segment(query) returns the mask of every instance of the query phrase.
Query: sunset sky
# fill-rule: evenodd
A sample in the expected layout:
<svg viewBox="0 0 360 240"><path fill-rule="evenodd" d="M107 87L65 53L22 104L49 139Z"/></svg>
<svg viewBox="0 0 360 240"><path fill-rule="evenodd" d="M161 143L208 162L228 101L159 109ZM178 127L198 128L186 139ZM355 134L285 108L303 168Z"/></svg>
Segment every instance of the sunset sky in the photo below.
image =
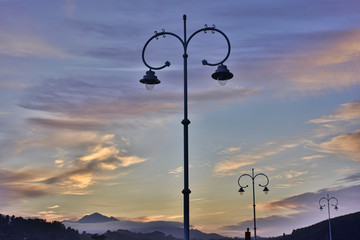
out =
<svg viewBox="0 0 360 240"><path fill-rule="evenodd" d="M231 54L226 64L235 77L222 87L210 77L217 67L203 66L201 61L218 62L227 54L226 40L218 33L199 33L189 43L189 116L190 208L190 225L202 231L242 237L246 227L253 228L252 193L250 188L240 197L237 180L242 173L251 174L251 169L266 174L270 180L268 195L263 194L261 186L256 188L258 236L276 236L327 219L327 211L320 211L318 201L327 194L339 200L339 211L330 211L333 217L360 211L360 0L291 0L164 1L126 0L80 0L52 1L0 0L0 213L26 217L40 217L49 220L66 220L97 212L122 219L138 221L183 221L183 124L183 69L182 46L176 38L169 36L151 41L145 55L149 64L159 66L170 60L171 66L155 73L162 82L149 92L139 81L148 70L142 61L141 55L144 44L157 31L165 30L183 36L183 14L187 15L188 36L207 24L225 32L231 43ZM255 184L264 184L266 179L258 177ZM244 178L244 184L251 184L251 180Z"/></svg>

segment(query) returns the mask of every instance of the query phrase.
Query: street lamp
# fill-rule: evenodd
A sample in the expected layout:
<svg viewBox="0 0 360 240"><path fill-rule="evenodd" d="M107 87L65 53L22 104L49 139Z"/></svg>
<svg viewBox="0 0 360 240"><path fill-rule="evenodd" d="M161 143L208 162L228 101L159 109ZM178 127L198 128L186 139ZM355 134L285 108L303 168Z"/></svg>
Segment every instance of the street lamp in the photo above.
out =
<svg viewBox="0 0 360 240"><path fill-rule="evenodd" d="M255 175L254 174L254 170L252 167L252 175L246 174L242 174L238 179L238 184L240 187L239 191L238 191L242 196L245 191L244 189L248 187L248 185L244 186L240 184L240 181L242 177L246 176L251 178L252 179L253 195L253 206L254 224L254 236L255 240L257 239L256 230L256 219L255 206L256 208L255 199L255 178L259 176L263 176L265 177L267 182L264 185L260 184L258 185L261 187L263 187L263 190L265 194L268 194L269 190L267 187L267 186L269 183L269 178L263 173L259 173Z"/></svg>
<svg viewBox="0 0 360 240"><path fill-rule="evenodd" d="M189 188L189 171L188 167L189 163L188 150L188 126L191 122L188 118L187 75L187 61L188 57L187 50L190 40L197 34L201 32L207 33L207 31L212 33L219 32L225 39L228 46L228 51L226 57L221 61L217 63L208 63L206 59L202 61L202 65L214 66L218 66L217 70L212 74L212 78L218 81L221 85L225 84L227 80L231 79L233 75L223 63L226 61L230 54L231 46L228 37L221 31L215 28L215 24L211 27L206 26L196 31L187 39L186 24L186 15L183 15L184 29L184 35L183 39L174 33L166 32L163 28L162 32L156 32L145 44L142 53L142 58L143 62L149 69L140 81L142 83L146 85L146 89L150 90L154 88L155 85L160 83L160 81L153 70L160 70L171 65L167 60L164 65L159 67L154 67L148 64L145 59L145 50L149 43L154 39L158 40L160 36L172 36L178 39L182 45L183 49L183 54L184 66L183 70L184 74L184 118L181 123L183 124L184 128L184 188L182 191L184 198L184 240L189 240L189 196L191 192Z"/></svg>
<svg viewBox="0 0 360 240"><path fill-rule="evenodd" d="M331 206L334 206L334 208L337 212L338 208L337 206L338 204L338 200L334 197L329 197L329 194L327 194L327 197L324 197L320 198L319 203L321 212L324 209L322 208L326 206L326 204L323 204L322 206L321 202L322 200L326 200L327 201L328 213L329 232L329 239L332 240L331 228L330 213L330 202L331 200L335 201L335 204L331 204Z"/></svg>

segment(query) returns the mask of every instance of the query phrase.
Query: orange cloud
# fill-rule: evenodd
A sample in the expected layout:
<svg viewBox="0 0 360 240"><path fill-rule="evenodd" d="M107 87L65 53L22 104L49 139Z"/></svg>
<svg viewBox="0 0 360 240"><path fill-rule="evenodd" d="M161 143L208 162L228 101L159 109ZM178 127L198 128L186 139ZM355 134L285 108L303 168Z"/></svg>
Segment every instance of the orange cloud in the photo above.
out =
<svg viewBox="0 0 360 240"><path fill-rule="evenodd" d="M318 155L320 154L316 155L306 156L302 157L302 160L309 161L311 161L315 159L318 159L326 157L326 155Z"/></svg>
<svg viewBox="0 0 360 240"><path fill-rule="evenodd" d="M313 49L298 60L292 61L293 67L290 69L295 69L290 75L291 79L295 82L297 88L304 91L318 91L326 89L337 89L360 84L359 71L358 64L359 66L360 48L360 31L356 31L343 36L340 42L332 43L315 50Z"/></svg>
<svg viewBox="0 0 360 240"><path fill-rule="evenodd" d="M0 191L6 193L10 202L12 198L23 199L51 194L62 194L81 195L90 194L89 187L100 181L113 179L123 175L125 171L113 173L114 169L125 168L148 160L134 155L128 155L126 150L119 147L115 142L115 135L109 134L101 137L96 134L90 134L93 138L88 142L78 139L79 143L86 143L91 145L87 149L87 154L79 158L74 158L70 156L64 147L58 148L58 153L52 157L55 157L54 164L55 168L50 169L43 167L28 167L18 170L8 170L0 169ZM125 143L126 147L130 144L127 138ZM120 141L116 140L117 144Z"/></svg>
<svg viewBox="0 0 360 240"><path fill-rule="evenodd" d="M334 137L330 141L322 143L318 145L319 149L318 150L325 153L337 154L341 155L345 155L356 161L360 161L360 130L357 130L357 131L349 133Z"/></svg>
<svg viewBox="0 0 360 240"><path fill-rule="evenodd" d="M356 120L360 119L360 101L356 101L356 102L347 103L340 105L340 107L336 110L334 114L333 114L316 119L311 120L308 122L313 123L326 123L340 121L347 121Z"/></svg>
<svg viewBox="0 0 360 240"><path fill-rule="evenodd" d="M233 171L238 169L244 166L250 165L255 163L256 161L254 160L252 161L223 161L219 163L215 166L214 172L221 175L223 174L227 175L231 174L229 175L235 174ZM259 159L255 156L247 156L249 157Z"/></svg>
<svg viewBox="0 0 360 240"><path fill-rule="evenodd" d="M231 147L227 148L220 152L220 154L227 154L237 152L241 150L241 147Z"/></svg>

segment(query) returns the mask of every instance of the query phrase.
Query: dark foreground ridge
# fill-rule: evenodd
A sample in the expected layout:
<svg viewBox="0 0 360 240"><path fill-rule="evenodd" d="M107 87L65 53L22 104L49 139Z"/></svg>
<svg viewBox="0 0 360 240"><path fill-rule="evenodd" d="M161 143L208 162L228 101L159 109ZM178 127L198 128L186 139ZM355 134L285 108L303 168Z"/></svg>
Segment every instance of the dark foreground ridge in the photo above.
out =
<svg viewBox="0 0 360 240"><path fill-rule="evenodd" d="M0 215L0 240L88 240L173 240L181 240L179 238L156 231L148 233L136 233L126 230L108 231L103 234L90 234L85 232L81 233L70 227L66 228L61 222L55 221L51 222L41 219L27 219L20 217ZM335 218L331 220L332 228L332 240L358 240L360 235L360 212L355 213ZM328 222L324 221L304 228L294 230L291 235L267 238L258 237L258 239L281 240L281 239L290 240L328 240ZM230 238L221 236L217 234L207 234L193 229L190 236L194 240L243 240L243 238ZM102 221L109 220L102 218Z"/></svg>
<svg viewBox="0 0 360 240"><path fill-rule="evenodd" d="M360 212L356 213L350 214L338 217L331 219L332 236L332 240L360 240ZM296 240L305 240L303 239L312 240L329 240L329 230L328 219L319 223L303 228L294 230L291 235L287 236L284 238L279 238L277 239Z"/></svg>

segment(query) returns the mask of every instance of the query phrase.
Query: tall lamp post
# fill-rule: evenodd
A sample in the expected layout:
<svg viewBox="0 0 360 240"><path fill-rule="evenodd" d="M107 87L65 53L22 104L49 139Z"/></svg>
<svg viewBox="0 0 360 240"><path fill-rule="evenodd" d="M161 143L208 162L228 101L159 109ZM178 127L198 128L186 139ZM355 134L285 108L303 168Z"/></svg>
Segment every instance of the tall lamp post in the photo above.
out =
<svg viewBox="0 0 360 240"><path fill-rule="evenodd" d="M324 209L322 208L326 206L326 204L321 204L322 199L327 201L328 215L329 231L329 239L332 240L331 227L330 212L330 201L336 202L334 203L336 204L331 204L331 206L334 206L334 208L337 212L338 208L337 206L338 204L338 200L334 197L329 197L329 194L327 194L327 197L324 197L320 198L319 203L321 212Z"/></svg>
<svg viewBox="0 0 360 240"><path fill-rule="evenodd" d="M254 170L252 167L252 175L246 174L242 174L238 179L238 184L240 187L239 191L238 191L241 195L246 191L243 189L248 187L248 185L244 186L240 184L241 179L246 176L251 178L252 179L253 201L253 207L254 225L254 236L255 240L257 239L256 230L256 217L255 206L256 208L255 199L255 178L259 176L264 176L266 179L266 184L262 185L263 184L259 184L259 186L264 188L263 190L266 195L269 191L270 190L266 187L269 183L269 178L263 173L256 173L258 174L254 175Z"/></svg>
<svg viewBox="0 0 360 240"><path fill-rule="evenodd" d="M171 65L167 60L164 65L159 67L154 67L148 64L145 59L145 52L146 48L151 41L155 39L158 40L160 36L172 36L179 40L183 48L183 59L184 63L183 67L184 83L184 118L181 123L183 124L184 130L184 189L182 190L184 202L184 240L189 240L189 196L191 192L189 188L189 170L188 166L189 164L188 141L188 126L191 122L188 118L188 103L187 70L187 61L188 57L187 50L190 40L197 34L201 32L207 33L207 31L213 33L218 32L224 37L228 46L227 56L221 61L217 63L210 63L205 60L201 61L203 65L214 66L218 66L217 70L212 74L212 78L218 81L222 87L227 81L233 77L233 75L223 63L227 60L230 54L230 50L231 48L229 39L223 32L215 28L215 24L211 27L206 26L196 31L187 39L186 22L186 15L183 15L184 31L184 37L182 38L176 34L162 30L162 32L156 32L145 44L142 53L142 58L143 62L149 69L140 81L142 83L146 85L146 89L150 90L154 88L155 85L160 83L160 81L153 70L160 70Z"/></svg>

